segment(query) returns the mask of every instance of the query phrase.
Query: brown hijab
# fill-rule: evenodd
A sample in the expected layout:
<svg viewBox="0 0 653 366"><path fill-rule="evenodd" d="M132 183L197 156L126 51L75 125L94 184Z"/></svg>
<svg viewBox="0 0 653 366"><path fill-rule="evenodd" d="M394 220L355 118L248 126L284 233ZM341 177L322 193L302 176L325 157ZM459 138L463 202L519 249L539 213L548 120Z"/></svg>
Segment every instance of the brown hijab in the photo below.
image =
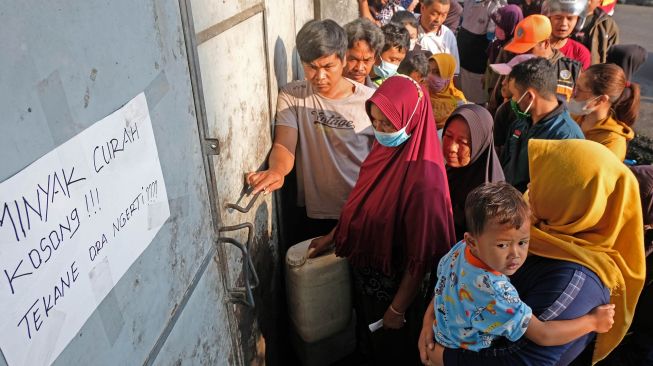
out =
<svg viewBox="0 0 653 366"><path fill-rule="evenodd" d="M455 109L446 121L443 131L443 137L451 121L455 118L461 118L467 122L471 135L471 156L469 165L459 168L447 167L447 175L454 216L457 240L461 240L466 228L464 209L466 197L471 190L486 182L497 182L506 180L494 147L493 136L493 119L490 113L484 108L475 104L466 104Z"/></svg>

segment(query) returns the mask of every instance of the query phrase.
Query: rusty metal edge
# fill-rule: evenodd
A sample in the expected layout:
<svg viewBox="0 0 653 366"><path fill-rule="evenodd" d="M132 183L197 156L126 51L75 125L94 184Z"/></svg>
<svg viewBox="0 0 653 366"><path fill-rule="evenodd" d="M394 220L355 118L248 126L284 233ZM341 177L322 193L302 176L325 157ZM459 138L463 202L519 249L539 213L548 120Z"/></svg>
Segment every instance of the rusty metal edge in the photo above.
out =
<svg viewBox="0 0 653 366"><path fill-rule="evenodd" d="M215 24L196 34L197 42L197 46L213 38L255 15L264 11L265 7L264 3L261 2L250 7L220 22Z"/></svg>
<svg viewBox="0 0 653 366"><path fill-rule="evenodd" d="M195 107L196 117L198 126L199 142L201 146L207 184L211 213L211 219L213 230L210 248L177 306L173 310L171 316L142 365L153 365L157 357L170 334L183 310L193 293L199 281L213 258L217 259L222 287L226 288L225 268L227 263L220 259L225 257L224 250L217 250L214 244L218 236L218 230L221 226L218 201L217 183L212 159L212 155L216 155L219 150L219 146L209 150L205 142L209 134L208 127L197 48L198 44L195 33L190 0L178 0L187 55L190 79ZM226 311L230 333L231 343L231 353L235 360L237 365L243 365L242 351L239 347L238 328L233 312L228 307Z"/></svg>

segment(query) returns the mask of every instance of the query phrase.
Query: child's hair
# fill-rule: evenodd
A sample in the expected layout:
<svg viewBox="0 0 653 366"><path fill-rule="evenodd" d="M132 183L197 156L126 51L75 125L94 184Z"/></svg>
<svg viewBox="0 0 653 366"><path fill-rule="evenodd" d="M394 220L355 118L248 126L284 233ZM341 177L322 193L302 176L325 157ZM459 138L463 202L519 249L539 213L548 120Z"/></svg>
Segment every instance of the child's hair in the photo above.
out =
<svg viewBox="0 0 653 366"><path fill-rule="evenodd" d="M614 64L596 64L589 67L584 73L588 78L589 82L589 86L593 95L607 95L614 111L616 119L632 127L638 116L640 101L640 89L639 84L628 81L622 68Z"/></svg>
<svg viewBox="0 0 653 366"><path fill-rule="evenodd" d="M408 11L399 11L394 14L390 20L390 22L403 26L409 25L418 30L419 25L418 20L412 12Z"/></svg>
<svg viewBox="0 0 653 366"><path fill-rule="evenodd" d="M402 61L399 66L397 72L401 74L408 75L415 71L423 77L427 77L429 72L428 58L424 51L410 51Z"/></svg>
<svg viewBox="0 0 653 366"><path fill-rule="evenodd" d="M495 183L484 183L470 192L467 197L465 203L465 211L467 230L473 235L480 235L486 227L486 225L491 219L501 225L509 224L516 229L520 228L530 216L530 210L528 204L519 191L509 184L504 182L499 182Z"/></svg>
<svg viewBox="0 0 653 366"><path fill-rule="evenodd" d="M403 27L393 23L388 23L381 28L385 39L385 43L382 49L382 53L392 48L397 48L398 50L408 52L410 45L410 36L408 30Z"/></svg>

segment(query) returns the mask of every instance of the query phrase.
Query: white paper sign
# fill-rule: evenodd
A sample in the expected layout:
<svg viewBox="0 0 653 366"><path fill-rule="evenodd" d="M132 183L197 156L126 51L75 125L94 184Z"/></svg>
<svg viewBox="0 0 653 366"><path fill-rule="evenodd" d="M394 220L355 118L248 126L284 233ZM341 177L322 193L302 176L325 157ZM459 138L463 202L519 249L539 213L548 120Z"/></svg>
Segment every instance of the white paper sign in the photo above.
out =
<svg viewBox="0 0 653 366"><path fill-rule="evenodd" d="M90 127L0 184L0 347L9 365L39 365L52 363L81 328L100 303L152 240L170 214L165 186L145 96L141 93L123 107Z"/></svg>

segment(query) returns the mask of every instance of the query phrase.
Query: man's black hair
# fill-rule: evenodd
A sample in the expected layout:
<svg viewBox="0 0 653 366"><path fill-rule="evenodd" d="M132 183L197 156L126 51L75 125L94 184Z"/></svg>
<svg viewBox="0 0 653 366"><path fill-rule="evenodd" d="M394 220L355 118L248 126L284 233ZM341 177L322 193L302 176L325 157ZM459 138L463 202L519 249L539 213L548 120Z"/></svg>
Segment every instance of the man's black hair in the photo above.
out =
<svg viewBox="0 0 653 366"><path fill-rule="evenodd" d="M344 30L334 21L330 19L324 20L312 20L308 22L301 28L296 37L296 45L301 61L309 63L319 58L335 54L343 61L347 47L347 37Z"/></svg>
<svg viewBox="0 0 653 366"><path fill-rule="evenodd" d="M509 80L513 80L518 89L523 92L529 87L534 89L542 96L546 98L555 96L557 87L557 72L555 66L550 63L547 59L540 57L536 57L523 62L513 67L509 75Z"/></svg>
<svg viewBox="0 0 653 366"><path fill-rule="evenodd" d="M357 41L366 41L376 56L379 54L384 45L384 35L380 28L371 21L364 18L359 18L345 25L344 27L348 40L347 48L351 49Z"/></svg>

